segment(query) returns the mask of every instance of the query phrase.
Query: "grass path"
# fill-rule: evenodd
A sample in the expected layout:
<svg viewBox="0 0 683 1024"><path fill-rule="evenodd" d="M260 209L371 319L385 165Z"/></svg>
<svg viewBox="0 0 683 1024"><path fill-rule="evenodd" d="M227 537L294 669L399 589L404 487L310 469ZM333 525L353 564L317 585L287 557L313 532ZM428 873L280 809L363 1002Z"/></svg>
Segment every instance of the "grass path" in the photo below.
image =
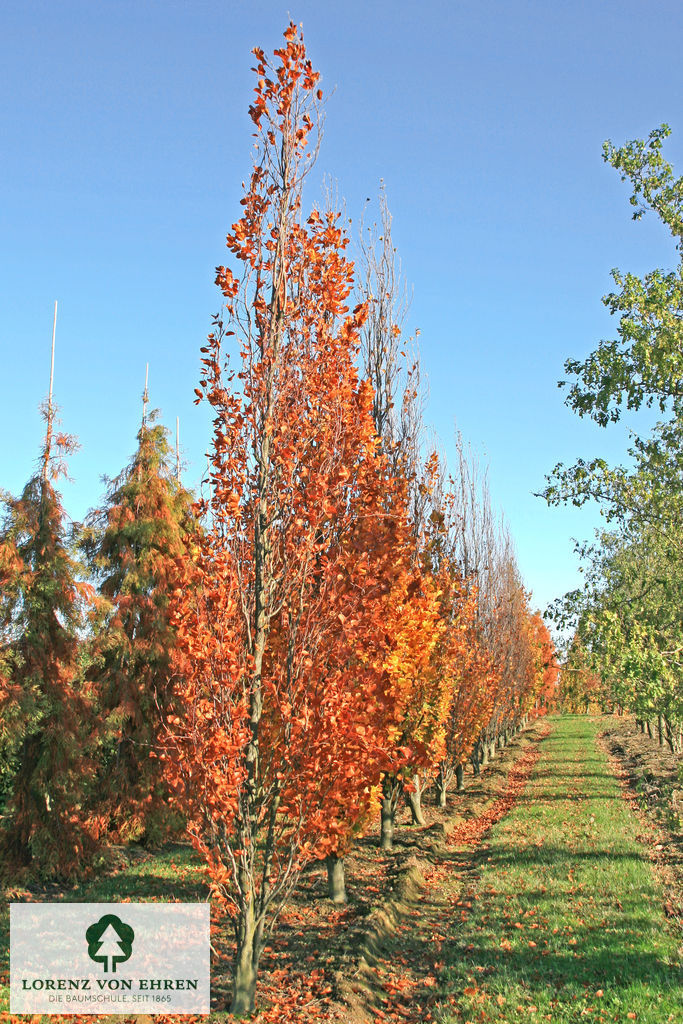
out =
<svg viewBox="0 0 683 1024"><path fill-rule="evenodd" d="M454 927L442 953L444 966L439 975L439 1004L432 1009L434 1020L447 1024L496 1021L502 1024L546 1020L558 1024L592 1021L614 1024L683 1024L683 976L679 955L680 935L676 935L663 915L663 893L652 873L646 850L637 836L642 827L622 796L605 754L596 743L600 722L569 717L557 720L549 737L543 741L541 758L530 777L524 797L511 812L492 829L480 854L479 876L470 894L471 911Z"/></svg>

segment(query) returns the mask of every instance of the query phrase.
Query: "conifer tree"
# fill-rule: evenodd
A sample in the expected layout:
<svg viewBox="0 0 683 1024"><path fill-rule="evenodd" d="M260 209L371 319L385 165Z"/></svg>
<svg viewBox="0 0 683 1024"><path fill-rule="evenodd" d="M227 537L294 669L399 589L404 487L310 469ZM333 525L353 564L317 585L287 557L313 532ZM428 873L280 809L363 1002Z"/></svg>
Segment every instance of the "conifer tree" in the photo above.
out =
<svg viewBox="0 0 683 1024"><path fill-rule="evenodd" d="M47 429L38 472L29 480L20 498L3 493L4 518L0 531L0 755L6 800L0 844L1 863L6 871L51 877L69 877L83 869L96 846L82 809L83 789L92 767L86 753L88 727L92 722L92 703L80 680L80 638L86 607L93 595L91 587L79 581L80 566L71 552L66 517L54 482L64 471L64 458L77 447L73 437L54 432L55 410L50 397L43 411Z"/></svg>
<svg viewBox="0 0 683 1024"><path fill-rule="evenodd" d="M185 557L184 539L191 513L191 494L179 483L175 456L169 445L167 430L155 421L157 413L145 414L147 393L145 389L142 426L137 436L138 447L127 467L110 483L102 506L90 514L80 542L98 587L102 602L97 628L91 642L88 675L94 684L100 712L102 752L97 779L98 806L103 826L123 839L159 837L169 818L163 806L165 793L160 763L154 756L155 736L168 703L170 661L176 639L167 609L178 559Z"/></svg>

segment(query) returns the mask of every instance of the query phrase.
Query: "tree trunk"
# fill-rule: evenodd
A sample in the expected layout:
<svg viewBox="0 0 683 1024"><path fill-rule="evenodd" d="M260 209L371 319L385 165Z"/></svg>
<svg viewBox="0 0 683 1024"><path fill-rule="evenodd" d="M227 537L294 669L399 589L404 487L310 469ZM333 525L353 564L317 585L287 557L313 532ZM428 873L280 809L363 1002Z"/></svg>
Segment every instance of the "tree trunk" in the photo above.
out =
<svg viewBox="0 0 683 1024"><path fill-rule="evenodd" d="M665 739L668 746L672 753L676 754L676 744L674 734L671 725L671 723L667 716L663 716L663 720L665 728Z"/></svg>
<svg viewBox="0 0 683 1024"><path fill-rule="evenodd" d="M415 788L407 794L408 801L411 813L412 823L414 825L424 826L426 824L422 810L421 801L422 789L419 774L415 774L411 782Z"/></svg>
<svg viewBox="0 0 683 1024"><path fill-rule="evenodd" d="M391 782L385 777L383 785L383 794L381 804L381 824L380 849L384 851L390 851L393 847L393 841L395 809Z"/></svg>
<svg viewBox="0 0 683 1024"><path fill-rule="evenodd" d="M481 752L480 748L477 744L474 748L470 758L470 761L472 765L473 773L475 777L480 775L480 762Z"/></svg>
<svg viewBox="0 0 683 1024"><path fill-rule="evenodd" d="M443 808L447 807L447 783L445 773L443 766L441 766L436 780L436 802L438 807Z"/></svg>
<svg viewBox="0 0 683 1024"><path fill-rule="evenodd" d="M657 730L658 728L658 741L660 746L662 746L664 741L663 740L663 717L660 713L658 716Z"/></svg>
<svg viewBox="0 0 683 1024"><path fill-rule="evenodd" d="M488 744L484 741L481 745L481 765L486 766L489 761L489 751Z"/></svg>
<svg viewBox="0 0 683 1024"><path fill-rule="evenodd" d="M463 766L460 762L456 767L456 788L458 792L462 792L464 789L464 771Z"/></svg>
<svg viewBox="0 0 683 1024"><path fill-rule="evenodd" d="M261 951L258 946L252 906L248 904L247 909L240 924L233 982L233 996L231 1008L231 1013L237 1015L246 1015L252 1013L255 1008L255 996L257 973Z"/></svg>
<svg viewBox="0 0 683 1024"><path fill-rule="evenodd" d="M650 720L648 719L645 724L646 724L647 736L648 734L649 738L653 738L653 734Z"/></svg>
<svg viewBox="0 0 683 1024"><path fill-rule="evenodd" d="M328 884L328 895L334 904L344 904L348 901L345 886L345 878L344 859L335 854L331 854L326 857L327 876Z"/></svg>

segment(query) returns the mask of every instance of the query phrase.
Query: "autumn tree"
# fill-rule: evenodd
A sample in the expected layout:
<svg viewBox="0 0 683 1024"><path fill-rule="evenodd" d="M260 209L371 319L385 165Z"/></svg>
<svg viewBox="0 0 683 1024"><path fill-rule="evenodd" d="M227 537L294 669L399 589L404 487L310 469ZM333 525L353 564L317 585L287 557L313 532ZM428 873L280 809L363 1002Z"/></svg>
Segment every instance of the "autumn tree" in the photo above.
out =
<svg viewBox="0 0 683 1024"><path fill-rule="evenodd" d="M136 453L118 477L109 481L104 503L89 516L80 541L101 599L88 650L88 677L94 685L100 721L99 738L101 750L96 782L97 811L103 826L123 840L163 834L169 823L161 764L153 755L159 722L167 709L175 634L169 618L169 602L191 517L191 497L177 478L177 469L165 428L146 409L147 392L145 388L143 416Z"/></svg>
<svg viewBox="0 0 683 1024"><path fill-rule="evenodd" d="M484 645L477 617L476 586L462 582L458 584L457 579L450 584L460 588L457 600L453 604L454 626L458 643L449 655L452 667L450 701L445 726L445 752L438 766L437 785L437 801L440 807L446 806L447 791L455 779L457 791L464 790L464 769L492 715L495 677L492 660ZM475 756L473 763L475 772L479 773L479 760Z"/></svg>
<svg viewBox="0 0 683 1024"><path fill-rule="evenodd" d="M444 479L443 475L430 489L429 513L427 523L426 563L438 585L441 619L445 627L435 652L435 661L446 682L446 713L444 717L444 739L440 757L435 767L437 798L439 806L446 806L447 791L455 778L458 789L462 789L464 765L482 729L490 719L491 661L483 645L478 616L478 594L474 571L464 576L459 540L462 518L453 478Z"/></svg>
<svg viewBox="0 0 683 1024"><path fill-rule="evenodd" d="M412 571L394 591L392 604L387 616L388 635L393 639L386 665L391 685L392 705L398 722L391 732L392 744L390 766L383 776L382 793L380 846L384 850L392 849L397 805L401 793L407 794L414 824L424 824L421 805L421 796L442 753L449 681L441 671L437 655L447 625L440 615L439 594L434 580L414 566Z"/></svg>
<svg viewBox="0 0 683 1024"><path fill-rule="evenodd" d="M497 642L499 597L497 584L501 545L501 529L493 511L488 484L488 473L458 432L456 436L456 459L450 475L449 494L449 509L450 561L458 566L464 580L469 580L475 603L470 633L472 664L463 680L459 695L452 709L452 714L458 715L457 704L465 716L450 722L449 731L451 738L447 763L443 767L438 788L440 800L445 802L445 787L462 763L459 751L468 749L476 773L480 763L487 761L495 735L494 707L503 700L499 690L500 668L495 656Z"/></svg>
<svg viewBox="0 0 683 1024"><path fill-rule="evenodd" d="M535 679L534 684L535 710L539 712L546 712L552 709L557 699L557 689L559 674L559 666L555 644L548 628L540 612L536 611L530 617L531 635L531 640L536 649Z"/></svg>
<svg viewBox="0 0 683 1024"><path fill-rule="evenodd" d="M497 598L494 621L492 652L497 678L493 714L487 730L490 739L497 740L499 746L504 746L533 708L537 693L542 684L543 672L540 647L529 602L530 595L523 584L510 538L506 531L502 534L502 545L495 571Z"/></svg>
<svg viewBox="0 0 683 1024"><path fill-rule="evenodd" d="M476 596L474 616L470 631L473 667L459 695L464 716L463 723L470 721L461 734L450 726L451 734L459 738L452 749L464 746L476 772L524 721L530 708L531 695L541 683L537 668L539 650L531 620L528 594L523 585L513 546L505 523L493 512L486 471L458 433L456 437L456 460L450 482L452 550L451 559L459 565L462 576Z"/></svg>
<svg viewBox="0 0 683 1024"><path fill-rule="evenodd" d="M216 278L226 302L203 351L203 374L197 396L214 410L214 429L210 460L210 496L197 507L204 521L173 603L178 650L176 705L170 716L164 759L195 844L207 858L215 892L233 919L237 944L232 1012L253 1010L258 962L280 908L305 863L340 848L361 814L366 813L387 760L388 733L394 717L386 668L390 647L386 624L395 590L409 569L405 555L407 526L392 495L396 483L377 444L372 415L373 389L360 381L356 362L366 309L347 305L354 278L338 213L302 213L302 185L317 151L318 105L322 95L300 33L291 23L272 59L255 49L257 83L250 113L255 127L256 157L242 203L243 213L228 235L228 246L240 271L220 267ZM233 337L238 343L239 367L235 378L224 351Z"/></svg>
<svg viewBox="0 0 683 1024"><path fill-rule="evenodd" d="M362 217L358 241L359 255L358 296L367 308L367 317L361 329L361 363L363 372L373 389L373 418L376 430L385 450L402 463L400 469L405 477L417 477L423 432L422 417L425 395L421 376L419 355L413 340L405 338L405 323L409 307L409 292L392 234L392 217L383 183L379 195L379 222L368 225Z"/></svg>
<svg viewBox="0 0 683 1024"><path fill-rule="evenodd" d="M443 753L444 725L450 681L443 669L442 653L447 625L437 583L427 563L427 511L434 488L438 486L437 459L425 457L423 415L425 392L415 338L405 338L404 325L409 304L408 291L392 236L392 218L383 186L379 198L380 217L378 225L361 223L359 294L369 313L361 331L361 355L363 371L373 388L373 419L380 447L398 484L393 499L404 507L410 524L410 575L395 594L390 623L394 649L387 666L392 682L393 702L401 726L394 731L393 768L383 774L380 844L385 851L392 847L396 812L401 795L406 795L414 824L425 824L420 800Z"/></svg>
<svg viewBox="0 0 683 1024"><path fill-rule="evenodd" d="M591 711L603 711L603 706L601 681L591 665L591 660L582 643L578 631L572 638L562 664L559 676L559 684L558 703L562 710L568 713L582 713L587 714Z"/></svg>
<svg viewBox="0 0 683 1024"><path fill-rule="evenodd" d="M69 529L55 481L65 470L65 458L76 448L75 439L55 430L55 408L50 397L43 410L47 428L38 471L28 482L20 497L2 494L5 513L0 536L0 740L6 798L0 842L5 869L48 877L69 877L86 868L96 845L82 808L84 789L93 766L85 751L93 720L91 700L80 676L80 634L85 624L84 613L92 598L91 588L79 581L83 571L71 552Z"/></svg>

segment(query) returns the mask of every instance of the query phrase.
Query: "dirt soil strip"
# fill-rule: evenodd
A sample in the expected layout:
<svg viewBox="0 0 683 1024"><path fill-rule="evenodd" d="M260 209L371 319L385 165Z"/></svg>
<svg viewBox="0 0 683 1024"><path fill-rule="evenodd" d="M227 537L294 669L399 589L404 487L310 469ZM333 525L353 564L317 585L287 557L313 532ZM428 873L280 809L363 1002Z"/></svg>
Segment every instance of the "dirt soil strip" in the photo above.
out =
<svg viewBox="0 0 683 1024"><path fill-rule="evenodd" d="M619 781L624 798L629 802L643 829L639 837L642 841L665 890L664 911L667 917L674 919L683 937L683 829L680 824L683 807L680 772L683 760L659 746L657 741L639 732L632 718L605 717L605 728L600 737L600 742L608 757L612 770Z"/></svg>

